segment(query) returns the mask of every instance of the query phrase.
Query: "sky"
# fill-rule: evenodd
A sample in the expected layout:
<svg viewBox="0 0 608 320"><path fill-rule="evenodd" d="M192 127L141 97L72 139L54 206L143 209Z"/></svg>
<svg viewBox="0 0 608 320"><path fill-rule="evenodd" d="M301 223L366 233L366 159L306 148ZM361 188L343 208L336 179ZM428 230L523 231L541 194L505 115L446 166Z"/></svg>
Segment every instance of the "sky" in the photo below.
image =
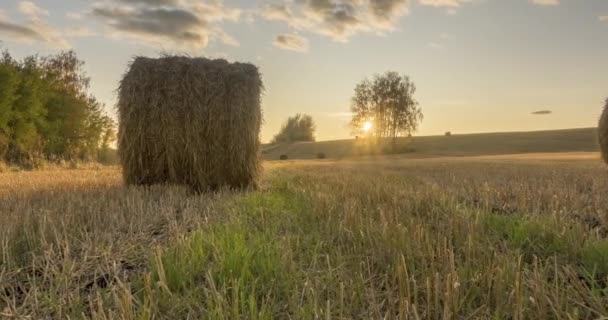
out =
<svg viewBox="0 0 608 320"><path fill-rule="evenodd" d="M45 55L72 49L86 62L85 69L91 80L91 92L106 105L107 112L115 117L116 88L133 56L157 56L163 53L179 53L253 63L259 66L265 85L263 100L264 125L262 129L262 141L268 142L288 117L297 113L308 113L316 120L318 141L349 138L350 102L356 84L379 73L395 71L409 76L418 89L415 95L425 116L417 135L435 135L450 131L455 134L461 133L540 130L596 126L604 99L608 96L608 0L209 0L0 0L0 46L17 58L35 54Z"/></svg>

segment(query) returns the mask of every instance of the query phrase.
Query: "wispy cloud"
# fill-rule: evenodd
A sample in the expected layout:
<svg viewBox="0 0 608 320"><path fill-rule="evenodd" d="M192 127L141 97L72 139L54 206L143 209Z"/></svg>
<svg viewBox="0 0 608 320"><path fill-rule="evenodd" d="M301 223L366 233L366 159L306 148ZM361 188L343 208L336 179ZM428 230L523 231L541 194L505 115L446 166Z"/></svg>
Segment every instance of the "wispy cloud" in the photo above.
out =
<svg viewBox="0 0 608 320"><path fill-rule="evenodd" d="M560 1L558 0L532 0L533 3L537 5L548 6L556 6L560 4Z"/></svg>
<svg viewBox="0 0 608 320"><path fill-rule="evenodd" d="M446 13L450 15L454 15L458 13L458 11L462 5L468 2L470 2L473 0L418 0L419 4L426 6L430 6L438 8L446 8Z"/></svg>
<svg viewBox="0 0 608 320"><path fill-rule="evenodd" d="M22 1L17 4L17 11L24 19L17 21L9 17L5 14L0 14L0 34L5 36L9 40L28 43L41 42L54 47L70 47L66 37L79 36L83 34L74 34L50 25L47 20L50 14L47 10L42 8L30 1Z"/></svg>
<svg viewBox="0 0 608 320"><path fill-rule="evenodd" d="M446 43L451 41L454 37L454 36L448 33L444 32L440 33L437 39L438 40L430 41L427 45L431 48L437 50L442 50L446 47Z"/></svg>
<svg viewBox="0 0 608 320"><path fill-rule="evenodd" d="M449 8L457 8L467 2L469 2L472 0L419 0L419 3L423 5L436 7Z"/></svg>
<svg viewBox="0 0 608 320"><path fill-rule="evenodd" d="M553 113L551 110L540 110L538 111L533 112L530 114L535 115L549 115Z"/></svg>
<svg viewBox="0 0 608 320"><path fill-rule="evenodd" d="M276 36L273 42L274 45L282 49L300 52L307 52L309 48L309 44L308 39L305 38L296 34L282 34Z"/></svg>

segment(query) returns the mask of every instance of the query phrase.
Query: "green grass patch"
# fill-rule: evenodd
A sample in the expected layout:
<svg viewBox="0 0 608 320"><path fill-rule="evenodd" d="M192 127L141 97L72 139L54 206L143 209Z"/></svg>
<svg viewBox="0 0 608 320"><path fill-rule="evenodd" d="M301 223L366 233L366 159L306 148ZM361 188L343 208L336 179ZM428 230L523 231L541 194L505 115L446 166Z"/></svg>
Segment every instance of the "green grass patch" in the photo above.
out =
<svg viewBox="0 0 608 320"><path fill-rule="evenodd" d="M604 239L602 240L589 241L582 249L581 252L582 259L581 257L582 263L587 270L601 277L608 278L608 240ZM608 281L608 279L604 280Z"/></svg>
<svg viewBox="0 0 608 320"><path fill-rule="evenodd" d="M584 241L579 235L574 228L565 228L549 218L534 220L515 215L484 214L482 217L482 223L491 237L497 238L506 242L509 247L520 251L526 261L530 261L534 256L542 258L554 257L558 257L570 260L576 256L577 252Z"/></svg>
<svg viewBox="0 0 608 320"><path fill-rule="evenodd" d="M482 215L482 222L491 236L506 242L507 246L518 251L523 257L525 262L530 262L536 257L543 259L554 257L564 264L568 263L575 266L580 276L586 278L595 285L605 289L608 282L608 240L583 237L582 227L573 222L568 224L559 224L547 218L536 220L526 219L522 217L492 214Z"/></svg>
<svg viewBox="0 0 608 320"><path fill-rule="evenodd" d="M155 282L160 284L161 291L166 290L164 307L171 313L192 312L184 307L194 305L192 301L199 301L201 308L196 314L213 318L228 314L255 319L264 318L280 310L280 306L274 304L275 299L285 294L288 290L288 273L281 258L279 244L268 235L238 223L230 223L198 231L161 252L153 265L152 278Z"/></svg>
<svg viewBox="0 0 608 320"><path fill-rule="evenodd" d="M283 187L279 186L271 191L237 195L233 200L226 203L228 217L226 223L218 223L200 230L178 241L159 253L152 265L152 281L158 284L164 301L160 304L165 314L194 314L215 319L219 319L229 314L233 318L268 319L281 313L286 306L279 303L291 294L296 277L288 257L289 249L281 240L282 226L301 211L303 202ZM191 310L191 305L196 305L199 300L200 310Z"/></svg>

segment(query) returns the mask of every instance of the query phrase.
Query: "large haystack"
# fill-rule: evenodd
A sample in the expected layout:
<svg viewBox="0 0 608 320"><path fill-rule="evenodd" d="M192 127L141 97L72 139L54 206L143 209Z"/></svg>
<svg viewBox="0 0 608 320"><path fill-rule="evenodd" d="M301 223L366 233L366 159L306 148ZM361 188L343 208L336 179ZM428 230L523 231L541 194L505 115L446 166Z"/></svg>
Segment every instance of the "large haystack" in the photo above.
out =
<svg viewBox="0 0 608 320"><path fill-rule="evenodd" d="M608 100L607 98L604 109L600 119L598 131L599 131L599 141L602 154L604 160L608 165Z"/></svg>
<svg viewBox="0 0 608 320"><path fill-rule="evenodd" d="M229 63L224 60L213 60L175 56L170 56L157 59L139 57L134 60L120 85L118 106L119 120L119 130L118 145L126 184L145 185L163 183L188 185L197 191L213 190L224 187L239 188L256 186L261 168L259 160L261 113L260 98L263 87L257 67L251 64Z"/></svg>

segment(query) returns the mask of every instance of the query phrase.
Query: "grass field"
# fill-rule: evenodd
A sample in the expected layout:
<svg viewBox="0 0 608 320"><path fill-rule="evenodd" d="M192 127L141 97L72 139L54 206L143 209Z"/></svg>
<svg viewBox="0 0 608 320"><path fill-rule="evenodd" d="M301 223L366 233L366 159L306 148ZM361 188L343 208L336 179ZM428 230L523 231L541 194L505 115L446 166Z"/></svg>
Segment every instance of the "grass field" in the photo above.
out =
<svg viewBox="0 0 608 320"><path fill-rule="evenodd" d="M179 187L163 186L144 188L122 186L119 168L0 173L0 318L61 319L517 319L599 319L608 315L608 172L595 153L570 153L421 159L387 157L375 159L267 162L262 190L246 193L225 192L197 196Z"/></svg>
<svg viewBox="0 0 608 320"><path fill-rule="evenodd" d="M419 158L443 156L471 156L525 153L568 152L595 152L599 151L597 140L597 128L592 128L526 132L469 134L446 136L427 136L408 138L401 138L397 140L396 152L403 154L411 158ZM315 159L319 153L323 153L327 158L342 159L357 156L390 153L392 146L390 140L383 145L368 144L364 138L357 140L344 140L313 142L303 142L290 144L264 145L264 159L269 160L278 160L281 155L287 155L289 159Z"/></svg>

